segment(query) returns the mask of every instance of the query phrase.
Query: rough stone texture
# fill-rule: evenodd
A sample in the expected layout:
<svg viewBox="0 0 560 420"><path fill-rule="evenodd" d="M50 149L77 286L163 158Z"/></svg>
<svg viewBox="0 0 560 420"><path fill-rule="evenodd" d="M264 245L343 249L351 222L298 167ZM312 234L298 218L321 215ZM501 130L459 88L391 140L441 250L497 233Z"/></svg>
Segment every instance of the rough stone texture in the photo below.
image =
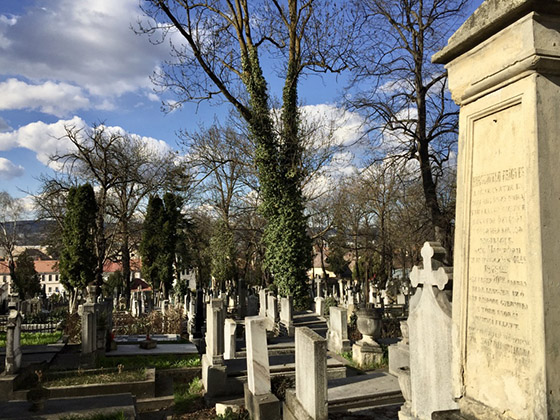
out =
<svg viewBox="0 0 560 420"><path fill-rule="evenodd" d="M441 267L437 270L433 270L432 258L435 249L444 251L439 244L426 242L421 251L423 259L423 269L414 267L410 276L412 287L416 287L416 294L411 298L408 321L410 350L410 374L411 398L409 407L403 407L401 417L422 420L430 420L434 411L457 409L458 407L452 397L451 360L452 349L451 338L451 306L444 293L439 293L438 288L442 291L448 280L448 275L445 268ZM397 375L405 374L408 376L408 371L400 370Z"/></svg>
<svg viewBox="0 0 560 420"><path fill-rule="evenodd" d="M21 344L20 345L22 316L17 308L17 300L13 299L9 305L9 312L6 327L6 345L5 368L5 375L14 375L20 370L22 357Z"/></svg>
<svg viewBox="0 0 560 420"><path fill-rule="evenodd" d="M292 389L287 389L285 396L285 400L283 404L283 420L315 420L306 410L298 399L294 390Z"/></svg>
<svg viewBox="0 0 560 420"><path fill-rule="evenodd" d="M329 327L327 339L328 341L328 349L333 352L340 353L351 351L351 346L348 338L347 321L347 310L342 308L331 306L329 310L330 314L329 319Z"/></svg>
<svg viewBox="0 0 560 420"><path fill-rule="evenodd" d="M281 403L275 395L269 392L270 393L259 395L254 395L249 389L246 382L244 385L244 396L245 406L250 415L251 420L281 420Z"/></svg>
<svg viewBox="0 0 560 420"><path fill-rule="evenodd" d="M560 180L558 169L560 119L557 112L560 107L560 21L557 1L545 0L501 2L494 0L484 7L499 6L498 16L505 28L489 32L481 28L457 54L442 54L435 58L448 64L449 85L455 100L461 104L459 141L453 300L453 393L460 401L461 414L479 419L560 419L560 335L557 331L560 324L560 273L558 262L560 251ZM494 18L489 15L487 27Z"/></svg>
<svg viewBox="0 0 560 420"><path fill-rule="evenodd" d="M311 418L315 420L326 420L328 416L327 399L327 383L326 340L307 327L296 328L295 336L296 364L296 396L301 405Z"/></svg>
<svg viewBox="0 0 560 420"><path fill-rule="evenodd" d="M245 326L247 357L247 378L248 388L251 393L256 396L271 393L270 374L266 330L266 319L261 317L245 317Z"/></svg>
<svg viewBox="0 0 560 420"><path fill-rule="evenodd" d="M224 324L225 320L224 314L223 299L212 299L207 305L206 330L206 352L212 365L223 363L224 341Z"/></svg>
<svg viewBox="0 0 560 420"><path fill-rule="evenodd" d="M286 335L291 337L294 335L295 329L293 321L293 299L292 295L287 297L282 297L280 300L280 331L282 335Z"/></svg>
<svg viewBox="0 0 560 420"><path fill-rule="evenodd" d="M383 351L381 347L376 343L372 344L363 342L359 342L352 345L352 359L358 366L365 367L371 366L375 364L381 364L383 357Z"/></svg>
<svg viewBox="0 0 560 420"><path fill-rule="evenodd" d="M235 359L236 355L236 332L237 324L235 320L229 318L225 320L224 333L224 359L227 360L231 359Z"/></svg>

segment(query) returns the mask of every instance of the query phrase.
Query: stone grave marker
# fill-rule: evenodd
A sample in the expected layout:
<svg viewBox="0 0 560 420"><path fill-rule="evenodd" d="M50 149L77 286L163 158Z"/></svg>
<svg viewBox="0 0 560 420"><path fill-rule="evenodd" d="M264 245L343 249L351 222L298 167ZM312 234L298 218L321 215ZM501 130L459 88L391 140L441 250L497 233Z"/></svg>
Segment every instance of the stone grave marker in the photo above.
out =
<svg viewBox="0 0 560 420"><path fill-rule="evenodd" d="M291 337L294 335L293 310L293 299L292 295L287 297L282 297L280 300L280 330L281 334Z"/></svg>
<svg viewBox="0 0 560 420"><path fill-rule="evenodd" d="M295 333L296 369L295 392L291 390L286 390L286 399L284 403L284 420L327 420L328 416L327 387L327 364L326 355L327 349L326 340L308 327L297 327Z"/></svg>
<svg viewBox="0 0 560 420"><path fill-rule="evenodd" d="M268 316L267 315L267 297L268 289L262 289L258 291L259 299L259 316L264 317Z"/></svg>
<svg viewBox="0 0 560 420"><path fill-rule="evenodd" d="M533 0L486 0L449 40L447 47L433 57L433 62L446 64L452 97L460 106L456 219L454 251L453 326L453 396L459 401L460 411L454 418L535 420L560 418L560 271L558 262L560 253L560 186L558 168L560 121L558 114L560 107L560 14L557 1Z"/></svg>
<svg viewBox="0 0 560 420"><path fill-rule="evenodd" d="M405 403L399 413L399 420L431 420L433 412L437 411L457 409L457 403L452 399L451 356L452 351L451 338L451 305L443 290L448 281L451 269L440 267L437 271L433 269L432 258L434 254L445 255L445 250L436 242L426 242L421 251L423 262L423 270L415 266L410 274L411 286L417 288L415 294L411 299L408 319L410 355L410 370L398 369L398 376L403 375L407 378L399 378L399 382L404 384L404 388L409 388L405 381L410 380L410 400Z"/></svg>
<svg viewBox="0 0 560 420"><path fill-rule="evenodd" d="M82 346L81 344L82 354L91 354L97 349L97 316L96 305L94 302L95 290L95 286L87 286L88 295L84 304L79 306L79 313L81 317L82 327Z"/></svg>
<svg viewBox="0 0 560 420"><path fill-rule="evenodd" d="M223 354L224 352L224 326L225 318L223 301L220 299L212 299L207 305L206 338L206 352L202 358L202 379L204 388L208 397L212 397L222 394L224 389L227 377Z"/></svg>
<svg viewBox="0 0 560 420"><path fill-rule="evenodd" d="M267 297L267 301L266 316L268 319L268 330L273 331L276 329L279 316L278 315L278 308L277 297L270 292L268 292Z"/></svg>
<svg viewBox="0 0 560 420"><path fill-rule="evenodd" d="M226 360L235 359L236 355L236 331L237 325L236 321L230 318L225 319L224 334L224 359Z"/></svg>
<svg viewBox="0 0 560 420"><path fill-rule="evenodd" d="M348 338L347 321L347 310L339 307L331 306L329 309L330 313L329 320L329 328L327 338L328 348L329 350L337 353L350 352L352 349Z"/></svg>
<svg viewBox="0 0 560 420"><path fill-rule="evenodd" d="M271 383L266 331L268 320L262 317L245 317L245 328L247 355L247 382L244 386L244 391L245 405L253 420L279 420L281 404L275 395L271 393Z"/></svg>

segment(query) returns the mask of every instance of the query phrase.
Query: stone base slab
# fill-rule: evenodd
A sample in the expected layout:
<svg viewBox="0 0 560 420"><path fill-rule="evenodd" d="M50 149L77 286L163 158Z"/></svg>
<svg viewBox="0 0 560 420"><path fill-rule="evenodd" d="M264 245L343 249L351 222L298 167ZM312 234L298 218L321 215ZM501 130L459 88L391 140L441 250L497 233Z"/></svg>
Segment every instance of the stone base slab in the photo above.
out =
<svg viewBox="0 0 560 420"><path fill-rule="evenodd" d="M356 364L363 367L381 363L383 358L383 351L380 346L365 345L357 344L357 343L352 346L352 358Z"/></svg>
<svg viewBox="0 0 560 420"><path fill-rule="evenodd" d="M262 395L254 395L248 388L247 382L244 385L244 393L245 407L249 412L252 420L281 420L281 404L277 397L273 394L269 393Z"/></svg>
<svg viewBox="0 0 560 420"><path fill-rule="evenodd" d="M388 369L389 373L395 376L399 376L399 368L404 367L410 366L410 355L409 346L403 344L399 343L392 345L388 346Z"/></svg>
<svg viewBox="0 0 560 420"><path fill-rule="evenodd" d="M432 413L432 420L476 420L475 418L461 414L459 410L448 410L444 411L441 411Z"/></svg>
<svg viewBox="0 0 560 420"><path fill-rule="evenodd" d="M227 374L225 365L212 365L207 358L205 354L202 358L202 380L205 391L205 398L211 398L226 395Z"/></svg>
<svg viewBox="0 0 560 420"><path fill-rule="evenodd" d="M300 402L297 398L295 393L295 389L287 389L285 395L285 400L282 406L283 408L283 415L282 420L327 420L327 417L315 419L305 410Z"/></svg>

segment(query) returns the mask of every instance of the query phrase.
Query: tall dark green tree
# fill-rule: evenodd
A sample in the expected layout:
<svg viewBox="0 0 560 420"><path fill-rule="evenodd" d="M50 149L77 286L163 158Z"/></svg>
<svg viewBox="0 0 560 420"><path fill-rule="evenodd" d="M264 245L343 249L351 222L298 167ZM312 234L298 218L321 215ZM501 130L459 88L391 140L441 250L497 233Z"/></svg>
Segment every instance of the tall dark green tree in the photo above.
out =
<svg viewBox="0 0 560 420"><path fill-rule="evenodd" d="M30 299L37 295L41 292L41 287L39 278L35 268L34 261L27 251L24 251L18 256L15 269L16 277L15 275L14 284L20 298L21 299Z"/></svg>
<svg viewBox="0 0 560 420"><path fill-rule="evenodd" d="M150 283L154 290L159 290L161 286L162 256L162 247L164 215L164 208L162 199L156 195L151 197L148 202L143 228L142 240L140 246L140 252L142 259L142 272L144 279Z"/></svg>
<svg viewBox="0 0 560 420"><path fill-rule="evenodd" d="M77 299L80 291L95 280L97 257L96 258L94 237L96 225L97 206L94 191L90 183L77 187L71 187L68 193L66 213L63 224L62 247L59 264L61 282L69 292L69 306L70 312L74 312L77 306Z"/></svg>
<svg viewBox="0 0 560 420"><path fill-rule="evenodd" d="M163 197L164 209L162 231L163 235L162 242L162 263L161 280L163 287L163 293L166 299L171 291L176 272L174 268L177 266L177 255L180 222L182 217L181 212L182 201L180 196L170 193L165 193Z"/></svg>

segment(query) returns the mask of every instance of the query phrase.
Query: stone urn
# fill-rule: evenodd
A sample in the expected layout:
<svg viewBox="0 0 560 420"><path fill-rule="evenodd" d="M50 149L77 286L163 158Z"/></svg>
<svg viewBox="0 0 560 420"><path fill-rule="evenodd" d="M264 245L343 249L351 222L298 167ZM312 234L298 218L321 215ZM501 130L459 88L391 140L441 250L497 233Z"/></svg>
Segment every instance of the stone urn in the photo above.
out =
<svg viewBox="0 0 560 420"><path fill-rule="evenodd" d="M360 341L361 343L374 346L378 345L374 340L375 338L379 338L381 330L381 314L374 308L362 308L357 311L357 327L359 331L363 337Z"/></svg>

